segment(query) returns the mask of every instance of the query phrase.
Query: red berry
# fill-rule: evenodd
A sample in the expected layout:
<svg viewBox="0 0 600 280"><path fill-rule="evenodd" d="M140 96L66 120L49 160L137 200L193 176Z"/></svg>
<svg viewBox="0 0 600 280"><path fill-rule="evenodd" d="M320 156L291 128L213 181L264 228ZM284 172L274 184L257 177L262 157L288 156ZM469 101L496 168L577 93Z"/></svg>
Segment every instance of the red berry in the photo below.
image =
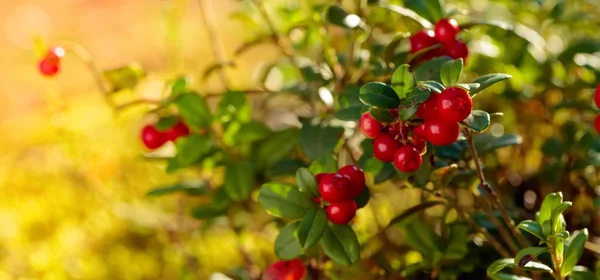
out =
<svg viewBox="0 0 600 280"><path fill-rule="evenodd" d="M438 115L448 122L459 122L464 120L471 114L473 103L471 98L467 91L461 88L457 87L451 87L446 89L441 93L437 99L436 108Z"/></svg>
<svg viewBox="0 0 600 280"><path fill-rule="evenodd" d="M302 260L298 259L288 261L280 260L270 265L264 272L260 280L300 280L306 275L306 270Z"/></svg>
<svg viewBox="0 0 600 280"><path fill-rule="evenodd" d="M411 136L411 137L409 145L413 147L418 151L421 152L425 149L426 145L426 141L424 137L415 133Z"/></svg>
<svg viewBox="0 0 600 280"><path fill-rule="evenodd" d="M344 201L331 203L326 210L328 218L332 223L337 224L346 224L352 220L355 216L357 210L357 206L355 200L348 200Z"/></svg>
<svg viewBox="0 0 600 280"><path fill-rule="evenodd" d="M381 123L380 123L372 117L369 113L364 113L361 117L359 121L359 128L362 133L368 138L374 138L378 136L381 132L382 127Z"/></svg>
<svg viewBox="0 0 600 280"><path fill-rule="evenodd" d="M382 133L374 139L374 157L382 161L387 162L392 162L395 151L399 148L400 144L390 135L385 133Z"/></svg>
<svg viewBox="0 0 600 280"><path fill-rule="evenodd" d="M149 149L154 149L158 148L164 144L167 141L166 134L163 132L158 131L155 126L151 125L146 125L142 130L141 136L143 144Z"/></svg>
<svg viewBox="0 0 600 280"><path fill-rule="evenodd" d="M435 39L441 42L450 42L454 40L459 31L459 27L455 19L444 18L440 20L435 24Z"/></svg>
<svg viewBox="0 0 600 280"><path fill-rule="evenodd" d="M427 134L425 125L424 123L422 124L417 126L413 128L413 135L418 135L424 138L426 138Z"/></svg>
<svg viewBox="0 0 600 280"><path fill-rule="evenodd" d="M319 183L319 192L324 201L332 202L348 200L352 198L352 188L349 177L339 174L329 174L324 176Z"/></svg>
<svg viewBox="0 0 600 280"><path fill-rule="evenodd" d="M190 134L190 130L188 126L180 120L180 121L175 124L172 128L166 131L166 134L167 140L171 141L175 141L177 138L182 137L188 136Z"/></svg>
<svg viewBox="0 0 600 280"><path fill-rule="evenodd" d="M315 198L312 198L312 201L319 204L322 202L322 199L319 197Z"/></svg>
<svg viewBox="0 0 600 280"><path fill-rule="evenodd" d="M427 119L435 118L438 116L438 112L436 110L437 101L439 94L435 93L436 92L431 92L431 94L429 98L423 103L419 104L418 109L416 113L416 116L420 118Z"/></svg>
<svg viewBox="0 0 600 280"><path fill-rule="evenodd" d="M408 146L403 146L399 148L396 152L394 156L394 164L399 171L406 172L413 172L419 169L422 163L422 158L418 150L411 146L407 145Z"/></svg>
<svg viewBox="0 0 600 280"><path fill-rule="evenodd" d="M59 47L54 47L50 49L49 49L44 60L45 60L53 64L58 64L60 63L60 59L64 56L65 52L63 48Z"/></svg>
<svg viewBox="0 0 600 280"><path fill-rule="evenodd" d="M458 138L460 132L460 128L457 122L447 122L441 118L436 118L434 119L426 120L425 123L427 135L426 139L433 144L437 146L444 146L449 145L455 142Z"/></svg>
<svg viewBox="0 0 600 280"><path fill-rule="evenodd" d="M447 55L453 59L464 58L462 59L466 62L469 52L468 48L466 44L460 41L456 40L447 43L446 42L442 48L442 52Z"/></svg>
<svg viewBox="0 0 600 280"><path fill-rule="evenodd" d="M46 76L54 76L59 70L59 65L57 64L52 63L45 59L39 63L39 69L40 73Z"/></svg>
<svg viewBox="0 0 600 280"><path fill-rule="evenodd" d="M595 119L594 124L596 130L600 135L600 113Z"/></svg>
<svg viewBox="0 0 600 280"><path fill-rule="evenodd" d="M350 180L352 196L354 197L360 194L364 190L366 182L365 181L365 177L364 173L358 166L354 165L348 165L341 168L338 172L339 174L347 176Z"/></svg>
<svg viewBox="0 0 600 280"><path fill-rule="evenodd" d="M410 53L414 53L420 50L434 45L437 43L435 39L435 35L433 31L431 30L422 30L416 33L410 38L411 48Z"/></svg>
<svg viewBox="0 0 600 280"><path fill-rule="evenodd" d="M387 110L391 113L394 118L398 118L399 116L399 110L397 109L390 109L392 110Z"/></svg>
<svg viewBox="0 0 600 280"><path fill-rule="evenodd" d="M598 84L598 85L595 92L594 101L596 105L596 106L600 108L600 84Z"/></svg>
<svg viewBox="0 0 600 280"><path fill-rule="evenodd" d="M317 183L318 184L321 180L321 179L327 175L331 174L329 173L320 173L316 175L315 174L315 179Z"/></svg>

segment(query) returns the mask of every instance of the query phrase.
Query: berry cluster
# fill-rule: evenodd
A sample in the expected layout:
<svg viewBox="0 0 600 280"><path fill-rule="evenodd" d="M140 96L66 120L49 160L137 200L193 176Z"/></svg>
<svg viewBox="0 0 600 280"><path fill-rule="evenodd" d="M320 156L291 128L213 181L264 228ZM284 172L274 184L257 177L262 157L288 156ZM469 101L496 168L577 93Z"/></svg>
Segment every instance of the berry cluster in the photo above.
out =
<svg viewBox="0 0 600 280"><path fill-rule="evenodd" d="M298 259L288 261L282 260L276 262L272 264L266 269L262 275L261 280L283 280L281 279L290 280L302 280L306 273L306 270L302 260Z"/></svg>
<svg viewBox="0 0 600 280"><path fill-rule="evenodd" d="M183 121L179 120L175 125L166 131L162 131L158 130L155 124L149 124L144 126L141 132L141 139L144 145L149 149L156 149L160 147L168 141L174 141L180 137L184 137L190 134L190 131L188 127Z"/></svg>
<svg viewBox="0 0 600 280"><path fill-rule="evenodd" d="M419 169L422 163L421 155L425 152L426 140L437 146L443 146L452 144L458 139L460 131L459 123L467 118L472 110L472 100L467 91L459 87L449 87L439 94L432 92L430 96L424 103L420 104L415 115L424 121L417 126L399 119L397 109L389 111L396 119L386 125L375 120L369 113L363 114L359 121L359 128L364 135L369 138L374 138L374 156L378 159L385 162L393 162L397 169L403 172L413 172Z"/></svg>
<svg viewBox="0 0 600 280"><path fill-rule="evenodd" d="M326 212L329 220L335 224L346 224L354 218L357 210L357 205L354 198L361 194L365 188L365 179L363 171L357 165L347 165L340 169L335 173L320 173L315 176L318 185L318 189L321 196L317 201L321 202L321 200L329 203L326 208Z"/></svg>
<svg viewBox="0 0 600 280"><path fill-rule="evenodd" d="M444 18L436 22L434 30L422 30L414 34L410 39L411 48L410 52L415 53L425 48L432 47L438 43L442 44L440 48L436 48L427 52L420 61L426 61L439 56L448 56L454 59L463 58L466 62L469 52L466 44L456 39L456 36L460 30L456 20Z"/></svg>
<svg viewBox="0 0 600 280"><path fill-rule="evenodd" d="M594 101L597 107L600 108L600 84L598 84L598 85L595 92ZM600 133L600 114L598 115L597 115L594 122L594 126L597 132Z"/></svg>
<svg viewBox="0 0 600 280"><path fill-rule="evenodd" d="M60 66L60 59L64 56L65 52L63 48L57 47L49 49L45 57L40 61L39 65L39 69L40 73L46 76L53 76L59 72Z"/></svg>

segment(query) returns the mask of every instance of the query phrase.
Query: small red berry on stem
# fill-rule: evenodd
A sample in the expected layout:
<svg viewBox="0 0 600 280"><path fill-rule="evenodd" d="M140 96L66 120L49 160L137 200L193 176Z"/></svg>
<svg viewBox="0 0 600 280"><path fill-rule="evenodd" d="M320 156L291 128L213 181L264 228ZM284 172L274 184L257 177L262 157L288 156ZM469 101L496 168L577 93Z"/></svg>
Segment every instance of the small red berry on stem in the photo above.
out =
<svg viewBox="0 0 600 280"><path fill-rule="evenodd" d="M65 52L63 48L55 47L48 50L48 52L44 58L39 64L39 69L40 73L46 76L54 76L59 71L60 67L60 60Z"/></svg>
<svg viewBox="0 0 600 280"><path fill-rule="evenodd" d="M364 113L361 117L359 121L359 128L362 133L368 138L375 138L381 133L382 127L381 123L380 123L372 117L369 113Z"/></svg>
<svg viewBox="0 0 600 280"><path fill-rule="evenodd" d="M410 52L415 53L420 50L434 45L438 42L435 39L435 35L433 31L431 30L421 30L413 35L410 39L411 48Z"/></svg>
<svg viewBox="0 0 600 280"><path fill-rule="evenodd" d="M166 136L168 141L174 141L180 137L184 137L189 135L190 134L190 130L188 126L182 121L180 119L173 127L166 131Z"/></svg>
<svg viewBox="0 0 600 280"><path fill-rule="evenodd" d="M433 144L437 146L444 146L449 145L453 143L457 140L460 133L460 128L458 122L447 122L439 117L434 119L426 120L425 123L427 135L426 139Z"/></svg>
<svg viewBox="0 0 600 280"><path fill-rule="evenodd" d="M600 114L595 118L594 122L594 126L597 132L600 134Z"/></svg>
<svg viewBox="0 0 600 280"><path fill-rule="evenodd" d="M364 173L358 166L354 165L348 165L341 168L338 172L340 174L348 177L350 181L352 197L359 195L364 189L366 184L365 179Z"/></svg>
<svg viewBox="0 0 600 280"><path fill-rule="evenodd" d="M424 123L414 127L413 130L413 135L418 135L424 138L426 138L427 134L425 125Z"/></svg>
<svg viewBox="0 0 600 280"><path fill-rule="evenodd" d="M288 261L281 260L274 263L269 266L264 272L260 280L283 280L281 279L290 280L300 280L304 277L306 273L306 269L301 259L296 259Z"/></svg>
<svg viewBox="0 0 600 280"><path fill-rule="evenodd" d="M421 152L424 150L426 146L426 142L425 137L415 133L413 133L413 134L410 138L410 140L409 145L413 147L418 151Z"/></svg>
<svg viewBox="0 0 600 280"><path fill-rule="evenodd" d="M39 72L45 76L54 76L59 71L59 67L58 64L53 64L49 62L46 60L42 60L39 64Z"/></svg>
<svg viewBox="0 0 600 280"><path fill-rule="evenodd" d="M328 218L332 223L337 224L346 224L352 220L356 216L357 206L355 200L345 200L347 201L335 202L331 203L327 208L326 211Z"/></svg>
<svg viewBox="0 0 600 280"><path fill-rule="evenodd" d="M442 52L447 55L453 59L463 58L466 64L467 57L468 59L469 52L468 48L466 44L458 40L455 40L448 43L445 43L442 48Z"/></svg>
<svg viewBox="0 0 600 280"><path fill-rule="evenodd" d="M441 42L445 43L450 42L454 40L459 31L459 27L457 22L453 19L443 18L438 21L435 25L435 39Z"/></svg>
<svg viewBox="0 0 600 280"><path fill-rule="evenodd" d="M394 164L399 171L406 172L413 172L419 169L422 163L422 158L419 151L411 146L407 145L399 148L396 152L394 156Z"/></svg>
<svg viewBox="0 0 600 280"><path fill-rule="evenodd" d="M328 174L322 178L319 184L318 188L322 198L326 201L330 202L334 202L348 200L352 198L351 186L350 179L346 176L339 174Z"/></svg>
<svg viewBox="0 0 600 280"><path fill-rule="evenodd" d="M457 87L450 87L441 92L441 93L437 99L436 108L438 115L443 117L445 121L452 122L458 122L462 121L468 117L471 113L473 105L472 99L465 89Z"/></svg>
<svg viewBox="0 0 600 280"><path fill-rule="evenodd" d="M144 145L149 149L155 149L161 147L167 140L166 134L164 132L158 131L154 125L146 125L142 130L141 134L141 138Z"/></svg>
<svg viewBox="0 0 600 280"><path fill-rule="evenodd" d="M400 147L400 143L399 143L390 135L385 133L381 133L378 137L375 138L374 143L374 157L382 161L387 162L392 162L394 158L394 154L396 150Z"/></svg>
<svg viewBox="0 0 600 280"><path fill-rule="evenodd" d="M329 173L320 173L316 175L315 174L315 179L317 183L318 185L319 183L323 177L326 177L324 176L329 175Z"/></svg>
<svg viewBox="0 0 600 280"><path fill-rule="evenodd" d="M435 118L439 115L436 109L437 102L439 94L435 93L436 92L431 92L431 94L429 98L424 102L420 104L419 103L418 109L416 112L416 116L420 118L426 119L430 119Z"/></svg>

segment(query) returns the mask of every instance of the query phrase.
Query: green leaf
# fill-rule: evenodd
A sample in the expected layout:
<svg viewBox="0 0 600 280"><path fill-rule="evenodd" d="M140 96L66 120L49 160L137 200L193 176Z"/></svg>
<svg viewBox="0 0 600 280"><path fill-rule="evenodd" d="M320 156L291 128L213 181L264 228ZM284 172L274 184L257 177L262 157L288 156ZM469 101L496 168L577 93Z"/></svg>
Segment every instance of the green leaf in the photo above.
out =
<svg viewBox="0 0 600 280"><path fill-rule="evenodd" d="M240 128L236 130L238 131L232 136L233 143L249 143L261 140L267 138L271 134L271 130L263 123L253 120L249 122L241 124Z"/></svg>
<svg viewBox="0 0 600 280"><path fill-rule="evenodd" d="M174 185L152 189L146 193L146 196L160 196L170 194L177 192L184 192L189 195L207 195L208 193L207 185L205 181L184 181Z"/></svg>
<svg viewBox="0 0 600 280"><path fill-rule="evenodd" d="M170 89L171 94L171 98L174 98L189 91L188 81L187 81L186 77L182 76L178 77L171 81L169 83L171 90Z"/></svg>
<svg viewBox="0 0 600 280"><path fill-rule="evenodd" d="M580 53L584 53L591 54L598 51L600 48L600 41L589 38L584 39L576 40L570 42L568 47L561 53L558 56L558 60L563 63L574 63L574 58L576 54Z"/></svg>
<svg viewBox="0 0 600 280"><path fill-rule="evenodd" d="M409 107L400 109L400 113L399 115L401 120L407 120L414 116L417 110L418 110L418 106L416 105L414 105Z"/></svg>
<svg viewBox="0 0 600 280"><path fill-rule="evenodd" d="M298 142L298 135L299 131L294 128L291 128L280 131L277 131L273 133L261 143L258 148L257 155L257 162L259 166L263 167L267 167L272 165L278 162L288 155L293 148Z"/></svg>
<svg viewBox="0 0 600 280"><path fill-rule="evenodd" d="M546 195L540 207L539 214L537 218L538 223L539 223L543 225L545 221L550 221L552 214L553 209L557 207L563 201L563 197L561 192L557 192Z"/></svg>
<svg viewBox="0 0 600 280"><path fill-rule="evenodd" d="M296 172L296 183L301 191L308 194L312 195L314 197L319 197L318 185L316 181L315 176L307 168L301 167Z"/></svg>
<svg viewBox="0 0 600 280"><path fill-rule="evenodd" d="M132 63L126 66L108 70L103 73L104 77L108 82L111 87L111 92L116 92L125 89L130 89L134 88L137 84L146 74L143 68L137 63Z"/></svg>
<svg viewBox="0 0 600 280"><path fill-rule="evenodd" d="M391 122L395 120L395 118L387 109L383 109L374 107L370 107L369 112L372 117L376 120L380 122L386 123Z"/></svg>
<svg viewBox="0 0 600 280"><path fill-rule="evenodd" d="M326 213L324 209L320 208L311 209L304 217L298 229L298 238L301 245L305 250L313 246L317 243L324 233L327 226L328 218Z"/></svg>
<svg viewBox="0 0 600 280"><path fill-rule="evenodd" d="M470 129L475 131L482 132L486 130L489 127L490 123L490 116L487 112L479 110L473 110L470 116L468 117L463 121L460 123L462 124Z"/></svg>
<svg viewBox="0 0 600 280"><path fill-rule="evenodd" d="M431 94L431 92L427 89L421 89L417 87L417 88L412 89L414 90L409 93L408 92L407 98L403 100L401 104L404 106L414 106L423 103L428 100Z"/></svg>
<svg viewBox="0 0 600 280"><path fill-rule="evenodd" d="M269 178L272 178L282 176L294 175L297 169L305 166L303 162L299 160L295 159L284 159L271 166L265 171L265 175Z"/></svg>
<svg viewBox="0 0 600 280"><path fill-rule="evenodd" d="M290 260L296 258L302 254L302 248L297 237L296 233L300 225L300 221L295 221L284 226L280 231L278 236L275 241L275 253L278 258L284 260Z"/></svg>
<svg viewBox="0 0 600 280"><path fill-rule="evenodd" d="M317 205L313 202L311 198L303 194L294 186L286 184L273 182L271 183L266 183L261 187L258 200L262 207L270 214L277 217L286 218L302 218L311 208L315 208Z"/></svg>
<svg viewBox="0 0 600 280"><path fill-rule="evenodd" d="M443 254L444 259L453 260L461 260L467 255L468 251L468 244L469 240L467 236L469 228L466 224L456 223L450 226L450 232L448 238L448 244L447 244Z"/></svg>
<svg viewBox="0 0 600 280"><path fill-rule="evenodd" d="M360 245L356 235L352 228L348 225L338 225L332 224L326 228L324 233L320 241L320 243L326 255L336 262L343 265L350 265L356 263L360 257Z"/></svg>
<svg viewBox="0 0 600 280"><path fill-rule="evenodd" d="M441 67L440 72L440 76L442 83L446 86L452 86L458 83L461 74L463 69L463 62L462 58L455 60L451 60L444 63Z"/></svg>
<svg viewBox="0 0 600 280"><path fill-rule="evenodd" d="M331 155L326 155L319 158L312 162L309 168L312 174L327 173L332 173L337 172L337 160Z"/></svg>
<svg viewBox="0 0 600 280"><path fill-rule="evenodd" d="M572 271L569 278L571 280L593 280L597 279L592 271L587 268L583 266L575 266Z"/></svg>
<svg viewBox="0 0 600 280"><path fill-rule="evenodd" d="M433 24L425 18L420 15L414 11L397 5L390 5L386 3L380 3L379 6L392 12L412 20L420 25L424 28L432 28Z"/></svg>
<svg viewBox="0 0 600 280"><path fill-rule="evenodd" d="M412 216L414 214L425 210L434 206L441 205L445 203L441 201L428 201L416 205L405 210L399 215L395 217L391 220L386 228L388 228L397 223L401 222L407 218Z"/></svg>
<svg viewBox="0 0 600 280"><path fill-rule="evenodd" d="M491 276L499 272L505 268L515 268L523 270L538 271L552 273L552 269L544 264L537 262L530 262L524 266L519 267L514 264L514 258L505 258L497 260L490 265L487 269L487 276Z"/></svg>
<svg viewBox="0 0 600 280"><path fill-rule="evenodd" d="M542 229L541 225L537 222L532 220L526 220L519 223L518 227L516 228L521 229L535 236L539 239L541 240L545 240L544 234L542 233Z"/></svg>
<svg viewBox="0 0 600 280"><path fill-rule="evenodd" d="M357 196L352 199L356 202L357 206L358 209L362 208L365 206L366 206L370 199L371 195L369 188L365 186L365 187L361 193Z"/></svg>
<svg viewBox="0 0 600 280"><path fill-rule="evenodd" d="M521 250L517 253L514 259L514 265L517 266L524 266L528 263L533 260L540 255L549 251L548 247L529 247Z"/></svg>
<svg viewBox="0 0 600 280"><path fill-rule="evenodd" d="M177 169L188 167L198 162L211 150L212 146L212 141L209 136L203 135L193 134L186 137L179 139L176 143L176 147L177 153L173 159L173 160L168 163L173 166L171 167ZM168 165L167 171L171 170Z"/></svg>
<svg viewBox="0 0 600 280"><path fill-rule="evenodd" d="M388 109L392 109L397 108L400 103L398 96L394 90L386 84L378 82L370 82L361 87L360 92L360 100L365 104L370 106Z"/></svg>
<svg viewBox="0 0 600 280"><path fill-rule="evenodd" d="M478 89L480 86L480 84L476 83L469 83L467 84L461 83L455 85L455 86L462 88L468 91L470 91Z"/></svg>
<svg viewBox="0 0 600 280"><path fill-rule="evenodd" d="M317 125L312 125L309 120L303 122L302 128L300 132L300 145L305 155L309 158L313 160L325 155L332 153L344 131L343 127L336 127Z"/></svg>
<svg viewBox="0 0 600 280"><path fill-rule="evenodd" d="M515 275L513 274L501 272L502 273L498 273L491 276L492 279L497 280L531 280L531 278L520 276Z"/></svg>
<svg viewBox="0 0 600 280"><path fill-rule="evenodd" d="M254 175L255 175L253 166L250 162L244 161L237 161L230 159L225 162L225 167L226 169L224 179L224 188L229 197L235 201L245 200L245 199L249 198L253 188L255 180Z"/></svg>
<svg viewBox="0 0 600 280"><path fill-rule="evenodd" d="M430 226L424 223L415 216L412 217L404 226L404 237L407 245L413 248L423 254L424 258L432 260L434 263L442 257L442 254L439 236L436 234Z"/></svg>
<svg viewBox="0 0 600 280"><path fill-rule="evenodd" d="M587 229L584 229L573 234L569 240L567 249L566 250L562 267L561 268L561 275L568 275L579 261L582 255L585 245L586 240L587 241L588 237L588 233Z"/></svg>
<svg viewBox="0 0 600 280"><path fill-rule="evenodd" d="M439 0L403 0L403 6L418 13L421 16L432 22L436 22L443 17L443 12Z"/></svg>
<svg viewBox="0 0 600 280"><path fill-rule="evenodd" d="M565 202L563 202L557 205L552 211L551 217L552 221L552 234L557 233L563 231L562 224L560 220L560 218L562 214L568 207L572 206L572 203L569 201Z"/></svg>
<svg viewBox="0 0 600 280"><path fill-rule="evenodd" d="M327 10L325 16L326 19L329 23L346 28L355 28L359 26L360 21L355 23L353 20L348 20L352 17L357 17L356 15L350 14L341 7L337 5L331 5Z"/></svg>
<svg viewBox="0 0 600 280"><path fill-rule="evenodd" d="M361 102L359 98L359 94L360 88L357 86L352 84L345 87L343 91L343 94L339 97L338 102L340 106L336 112L335 117L341 120L350 121L356 121L360 119L361 115L361 110L365 105Z"/></svg>
<svg viewBox="0 0 600 280"><path fill-rule="evenodd" d="M443 64L452 59L446 56L441 56L443 57L438 57L422 63L418 65L418 66L414 68L414 73L416 77L416 80L420 81L425 80L433 80L441 82L440 75L440 70Z"/></svg>
<svg viewBox="0 0 600 280"><path fill-rule="evenodd" d="M491 86L501 81L512 78L512 76L507 74L499 73L495 73L491 74L488 74L478 78L472 82L479 84L479 87L475 89L469 91L469 94L473 97L477 95L478 93Z"/></svg>
<svg viewBox="0 0 600 280"><path fill-rule="evenodd" d="M215 115L216 120L222 123L227 123L233 121L238 121L242 123L250 122L251 118L251 104L248 102L244 92L238 91L227 91L221 98L217 107Z"/></svg>
<svg viewBox="0 0 600 280"><path fill-rule="evenodd" d="M445 89L444 85L436 81L420 81L419 83L418 81L418 86L428 89L428 90L433 92L440 93Z"/></svg>
<svg viewBox="0 0 600 280"><path fill-rule="evenodd" d="M415 86L415 78L413 74L409 70L409 64L405 64L398 67L394 72L391 79L391 87L396 93L399 99L404 99L407 95Z"/></svg>
<svg viewBox="0 0 600 280"><path fill-rule="evenodd" d="M200 96L194 93L185 93L178 98L175 102L186 124L193 128L198 129L206 128L210 126L212 121L211 114L209 108L204 99Z"/></svg>
<svg viewBox="0 0 600 280"><path fill-rule="evenodd" d="M171 115L169 116L161 117L154 126L160 131L164 131L168 130L174 126L180 119L180 117L176 115Z"/></svg>
<svg viewBox="0 0 600 280"><path fill-rule="evenodd" d="M479 154L484 154L495 150L502 147L514 145L518 145L522 143L522 137L518 135L510 134L505 134L501 136L497 137L490 134L481 134L474 136L474 142L477 150Z"/></svg>
<svg viewBox="0 0 600 280"><path fill-rule="evenodd" d="M227 195L223 188L220 188L215 191L210 204L201 205L193 208L191 212L193 217L201 220L214 218L223 215L227 210L232 201Z"/></svg>

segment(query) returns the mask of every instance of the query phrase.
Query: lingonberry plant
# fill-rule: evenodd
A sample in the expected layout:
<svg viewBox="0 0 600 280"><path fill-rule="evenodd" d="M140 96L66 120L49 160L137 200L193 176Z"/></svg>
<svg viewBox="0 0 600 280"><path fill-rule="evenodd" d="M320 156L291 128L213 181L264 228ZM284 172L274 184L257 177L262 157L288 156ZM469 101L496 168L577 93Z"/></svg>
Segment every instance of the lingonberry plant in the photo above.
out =
<svg viewBox="0 0 600 280"><path fill-rule="evenodd" d="M148 112L155 120L141 129L141 140L148 150L158 149L171 140L177 153L164 159L167 173L186 172L197 176L172 186L153 189L147 194L155 196L179 192L204 198L204 202L190 210L192 216L203 221L205 228L214 224L210 221L223 221L240 236L251 229L272 237L275 256L280 260L257 270L255 264L260 262L239 239L235 244L244 260L243 268L233 267L227 274L242 279L318 279L325 277L336 279L483 279L486 275L495 279L544 279L537 271L547 272L557 279L583 279L589 272L577 265L588 233L584 230L570 235L562 214L569 205L558 192L546 196L535 221L527 220L516 226L513 219L529 216L502 200L507 195L495 187L506 182L485 179L501 168L493 158L499 148L521 145L523 137L489 128L504 115L488 101L499 97L485 94L493 87L513 94L526 78L507 84L510 74L485 72L481 69L507 70L518 73L514 66L494 68L494 58L476 52L470 56L467 43L478 35L487 39L488 35L470 31L482 27L509 33L526 43L520 50L528 53L538 47L530 36L537 33L519 24L517 29L503 23L481 21L449 11L440 1L403 1L404 7L380 1L303 2L274 9L261 1L252 0L238 17L250 22L262 21L246 32L258 35L235 51L236 58L261 43L274 44L284 56L261 71L258 88L244 89L233 87L226 70L234 65L223 56L215 37L211 36L217 62L203 73L204 79L218 73L224 92L208 93L189 76L175 76L165 82L165 97L159 101L137 100L117 106L112 98L116 93L135 88L146 72L137 64L100 72L85 51L72 45L63 47L83 58L97 78L109 104L117 110L139 105L151 106ZM540 145L550 169L535 173L536 178L546 178L571 171L590 177L583 169L600 165L597 154L589 155L600 148L591 133L591 120L579 124L564 121L565 137L545 139L528 145ZM39 66L45 76L57 73L60 55L53 48ZM578 52L567 49L563 54L539 63L551 71ZM268 116L274 109L285 110L293 117L284 121ZM401 203L396 193L416 189L419 195ZM514 60L526 65L544 53ZM208 34L214 34L214 22L205 17ZM528 135L535 132L524 119L522 132ZM578 102L567 102L554 107L577 108ZM263 102L259 107L249 100L250 95ZM593 100L600 106L600 86ZM576 79L551 82L556 86ZM218 99L216 106L210 106L209 99ZM593 124L600 132L600 117ZM580 47L589 54L592 47ZM155 159L155 152L144 154ZM586 107L592 102L588 93ZM534 270L523 274L519 269ZM210 12L201 4L203 13Z"/></svg>

